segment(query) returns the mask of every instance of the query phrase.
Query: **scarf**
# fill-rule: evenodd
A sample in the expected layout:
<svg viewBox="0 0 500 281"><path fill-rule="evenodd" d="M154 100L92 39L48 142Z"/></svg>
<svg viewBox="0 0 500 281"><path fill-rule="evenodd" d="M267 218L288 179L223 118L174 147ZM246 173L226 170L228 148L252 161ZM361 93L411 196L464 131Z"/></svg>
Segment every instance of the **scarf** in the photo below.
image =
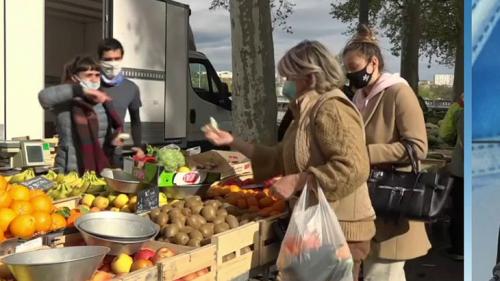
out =
<svg viewBox="0 0 500 281"><path fill-rule="evenodd" d="M104 83L105 84L109 86L117 86L122 83L125 78L122 72L121 71L118 75L112 78L108 78L105 74L101 73L101 79Z"/></svg>
<svg viewBox="0 0 500 281"><path fill-rule="evenodd" d="M107 102L103 104L106 113L111 126L114 130L112 134L108 127L108 133L102 147L98 138L99 123L97 115L93 108L94 104L80 97L73 98L72 113L71 111L74 131L74 140L77 153L77 157L79 164L79 171L82 175L85 171L95 171L99 173L105 168L110 167L109 157L113 149L111 142L123 129L123 124L117 112L115 111L111 102Z"/></svg>
<svg viewBox="0 0 500 281"><path fill-rule="evenodd" d="M407 81L401 77L397 74L383 73L378 79L373 86L368 94L366 96L363 92L363 89L356 90L355 94L353 99L354 103L361 113L363 113L371 99L372 99L382 92L387 88L399 83L403 83L408 85Z"/></svg>

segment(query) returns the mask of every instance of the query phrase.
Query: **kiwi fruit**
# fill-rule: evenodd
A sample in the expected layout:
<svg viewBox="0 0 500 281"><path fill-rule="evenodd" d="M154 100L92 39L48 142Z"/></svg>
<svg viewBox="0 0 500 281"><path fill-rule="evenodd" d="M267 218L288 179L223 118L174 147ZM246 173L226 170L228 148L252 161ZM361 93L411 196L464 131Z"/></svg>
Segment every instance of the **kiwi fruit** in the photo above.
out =
<svg viewBox="0 0 500 281"><path fill-rule="evenodd" d="M192 231L188 234L191 239L199 239L201 241L204 237L202 233L198 230L197 231L196 229Z"/></svg>
<svg viewBox="0 0 500 281"><path fill-rule="evenodd" d="M212 222L216 217L216 210L213 206L207 205L201 210L201 214L207 221Z"/></svg>
<svg viewBox="0 0 500 281"><path fill-rule="evenodd" d="M161 212L166 213L167 213L173 208L169 205L165 205L161 207Z"/></svg>
<svg viewBox="0 0 500 281"><path fill-rule="evenodd" d="M248 219L243 219L245 220L241 220L239 223L239 225L244 225L250 222Z"/></svg>
<svg viewBox="0 0 500 281"><path fill-rule="evenodd" d="M176 225L179 229L183 228L185 225L185 217L175 216L177 217L173 217L171 222ZM184 219L184 220L182 219L183 217Z"/></svg>
<svg viewBox="0 0 500 281"><path fill-rule="evenodd" d="M164 238L170 238L175 236L179 231L179 230L178 226L174 224L172 224L165 226L162 230L162 234Z"/></svg>
<svg viewBox="0 0 500 281"><path fill-rule="evenodd" d="M216 225L222 223L226 221L226 217L224 216L217 216L213 221L214 224Z"/></svg>
<svg viewBox="0 0 500 281"><path fill-rule="evenodd" d="M206 206L211 206L216 210L220 207L221 203L220 201L216 200L208 200L203 204Z"/></svg>
<svg viewBox="0 0 500 281"><path fill-rule="evenodd" d="M183 209L185 205L185 201L181 200L179 201L178 201L172 204L172 207L178 209Z"/></svg>
<svg viewBox="0 0 500 281"><path fill-rule="evenodd" d="M188 234L195 230L196 229L190 226L186 226L184 227L180 230L180 231Z"/></svg>
<svg viewBox="0 0 500 281"><path fill-rule="evenodd" d="M201 240L203 239L197 239L193 238L191 239L190 239L187 245L193 247L200 247L201 245Z"/></svg>
<svg viewBox="0 0 500 281"><path fill-rule="evenodd" d="M202 203L198 203L196 204L191 207L192 213L193 214L200 214L201 211L204 207Z"/></svg>
<svg viewBox="0 0 500 281"><path fill-rule="evenodd" d="M167 224L168 224L169 218L168 214L161 212L157 217L156 222L158 225L163 226Z"/></svg>
<svg viewBox="0 0 500 281"><path fill-rule="evenodd" d="M189 225L189 226L194 228L197 229L201 226L201 223L196 216L189 216L187 219L187 225Z"/></svg>
<svg viewBox="0 0 500 281"><path fill-rule="evenodd" d="M210 238L213 234L214 230L213 229L210 225L206 224L205 224L201 226L200 226L199 230L202 234L204 238Z"/></svg>
<svg viewBox="0 0 500 281"><path fill-rule="evenodd" d="M174 240L176 244L181 245L186 245L189 241L190 240L188 235L187 234L183 232L180 232L175 235L175 239Z"/></svg>
<svg viewBox="0 0 500 281"><path fill-rule="evenodd" d="M154 222L158 221L157 220L158 215L159 217L160 212L161 212L159 208L156 208L151 211L149 215L151 220Z"/></svg>
<svg viewBox="0 0 500 281"><path fill-rule="evenodd" d="M228 214L227 210L225 208L221 208L217 210L216 215L217 216L227 216Z"/></svg>
<svg viewBox="0 0 500 281"><path fill-rule="evenodd" d="M186 208L182 209L182 214L185 216L191 216L192 212L193 211L189 208Z"/></svg>
<svg viewBox="0 0 500 281"><path fill-rule="evenodd" d="M229 215L225 217L225 222L227 222L227 223L231 229L238 227L239 225L238 221L236 217L232 215Z"/></svg>
<svg viewBox="0 0 500 281"><path fill-rule="evenodd" d="M207 221L203 216L202 216L198 214L199 215L193 215L193 217L194 217L199 221L200 225L202 225L208 222Z"/></svg>
<svg viewBox="0 0 500 281"><path fill-rule="evenodd" d="M170 210L169 209L168 213L171 218L176 217L174 216L182 215L182 210L180 209L175 208Z"/></svg>
<svg viewBox="0 0 500 281"><path fill-rule="evenodd" d="M214 230L215 234L221 233L226 231L230 229L230 228L229 224L225 223L222 223L215 225Z"/></svg>

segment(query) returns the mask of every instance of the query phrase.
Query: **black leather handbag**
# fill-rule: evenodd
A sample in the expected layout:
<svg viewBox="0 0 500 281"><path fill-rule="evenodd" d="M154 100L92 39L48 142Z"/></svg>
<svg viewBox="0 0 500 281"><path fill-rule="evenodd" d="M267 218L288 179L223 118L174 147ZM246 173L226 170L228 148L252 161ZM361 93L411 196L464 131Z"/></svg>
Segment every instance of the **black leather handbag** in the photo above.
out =
<svg viewBox="0 0 500 281"><path fill-rule="evenodd" d="M409 219L421 221L432 221L436 219L444 207L453 185L453 177L443 168L434 172L420 172L419 166L413 146L415 144L408 142L403 142L411 163L412 171L408 172L398 171L393 168L392 170L372 169L368 182L368 186L371 200L377 216L402 217Z"/></svg>

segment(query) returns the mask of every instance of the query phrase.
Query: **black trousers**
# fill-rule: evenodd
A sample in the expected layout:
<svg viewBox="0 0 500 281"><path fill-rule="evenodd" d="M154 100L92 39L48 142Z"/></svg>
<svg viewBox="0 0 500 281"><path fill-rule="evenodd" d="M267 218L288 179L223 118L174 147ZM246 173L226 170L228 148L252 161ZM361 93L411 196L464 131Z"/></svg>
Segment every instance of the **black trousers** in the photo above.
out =
<svg viewBox="0 0 500 281"><path fill-rule="evenodd" d="M454 253L463 255L464 247L464 186L464 182L463 178L459 177L453 177L453 186L451 192L450 192L452 203L451 221L449 231L450 236L451 240L451 251Z"/></svg>

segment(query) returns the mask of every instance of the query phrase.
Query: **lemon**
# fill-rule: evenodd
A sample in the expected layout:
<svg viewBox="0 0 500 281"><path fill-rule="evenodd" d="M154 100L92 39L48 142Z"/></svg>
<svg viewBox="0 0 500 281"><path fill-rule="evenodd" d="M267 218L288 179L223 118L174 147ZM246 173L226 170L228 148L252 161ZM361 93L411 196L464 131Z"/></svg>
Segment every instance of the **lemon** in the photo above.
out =
<svg viewBox="0 0 500 281"><path fill-rule="evenodd" d="M190 168L186 166L183 166L179 168L178 171L180 173L187 173L191 171L191 170Z"/></svg>

